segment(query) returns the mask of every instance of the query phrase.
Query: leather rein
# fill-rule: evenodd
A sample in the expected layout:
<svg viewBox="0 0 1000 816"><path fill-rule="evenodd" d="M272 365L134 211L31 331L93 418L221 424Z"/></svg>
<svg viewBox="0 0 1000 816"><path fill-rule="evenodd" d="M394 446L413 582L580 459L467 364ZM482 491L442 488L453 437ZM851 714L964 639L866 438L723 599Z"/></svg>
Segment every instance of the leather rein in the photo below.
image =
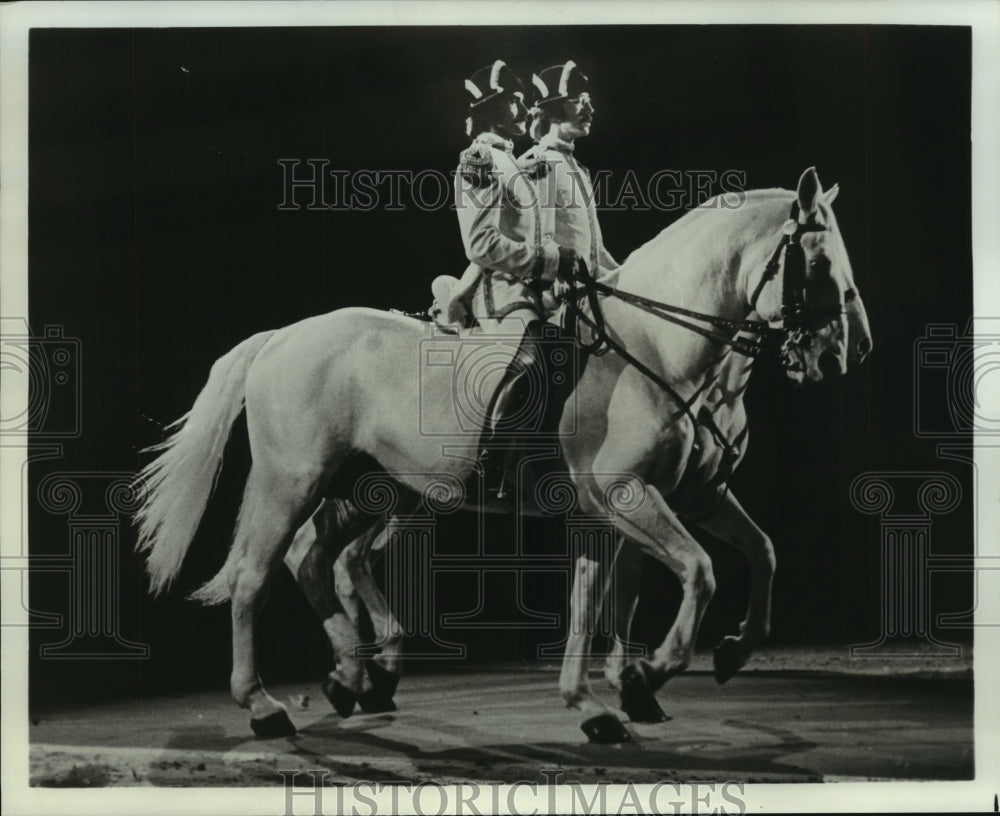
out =
<svg viewBox="0 0 1000 816"><path fill-rule="evenodd" d="M608 334L599 296L613 297L664 320L729 347L734 351L749 358L756 358L767 340L782 339L781 359L784 365L790 365L793 348L804 343L816 326L822 325L843 312L843 308L808 309L805 297L805 255L800 243L802 234L828 230L826 226L815 221L799 222L800 207L796 199L790 208L789 219L795 223L794 229L785 231L766 265L763 273L749 300L750 308L754 310L763 288L776 276L784 261L780 328L776 328L761 320L732 320L671 305L615 288L596 279L584 267L577 272L568 302L571 319L588 326L594 334L594 341L581 345L585 354L599 356L611 349L669 395L680 408L675 418L686 414L695 426L707 427L723 451L723 461L712 483L727 484L738 456L738 446L746 434L746 427L730 444L709 414L699 422L691 407L709 384L708 379L688 399L684 399L665 379L630 353L624 345ZM585 313L578 302L585 296L592 315ZM845 292L845 301L851 300L858 294L852 289ZM693 319L708 324L712 329L690 321ZM575 283L580 283L584 291L577 290ZM754 337L740 337L741 332Z"/></svg>

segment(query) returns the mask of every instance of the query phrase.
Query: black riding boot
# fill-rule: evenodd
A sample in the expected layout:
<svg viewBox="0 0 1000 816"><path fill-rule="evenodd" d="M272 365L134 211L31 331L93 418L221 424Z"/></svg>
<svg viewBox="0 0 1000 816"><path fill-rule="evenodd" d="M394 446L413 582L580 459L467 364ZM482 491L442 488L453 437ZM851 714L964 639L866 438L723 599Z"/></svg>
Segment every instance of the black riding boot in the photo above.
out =
<svg viewBox="0 0 1000 816"><path fill-rule="evenodd" d="M515 469L525 444L542 435L556 438L566 396L575 384L571 375L572 356L565 343L551 342L554 338L544 336L546 324L539 319L528 324L517 353L509 365L497 390L498 395L509 387L511 391L499 416L493 416L494 421L481 458L488 492L502 499L509 493L509 484L505 484Z"/></svg>

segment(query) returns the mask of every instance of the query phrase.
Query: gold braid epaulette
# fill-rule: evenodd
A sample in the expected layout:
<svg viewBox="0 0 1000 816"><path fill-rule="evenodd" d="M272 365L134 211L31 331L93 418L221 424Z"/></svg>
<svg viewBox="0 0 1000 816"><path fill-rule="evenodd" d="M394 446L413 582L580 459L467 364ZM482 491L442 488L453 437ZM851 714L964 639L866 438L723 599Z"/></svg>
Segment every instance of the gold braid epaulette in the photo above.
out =
<svg viewBox="0 0 1000 816"><path fill-rule="evenodd" d="M464 180L468 181L475 188L482 188L491 183L493 177L494 163L492 153L489 147L485 145L474 144L461 153L458 171Z"/></svg>

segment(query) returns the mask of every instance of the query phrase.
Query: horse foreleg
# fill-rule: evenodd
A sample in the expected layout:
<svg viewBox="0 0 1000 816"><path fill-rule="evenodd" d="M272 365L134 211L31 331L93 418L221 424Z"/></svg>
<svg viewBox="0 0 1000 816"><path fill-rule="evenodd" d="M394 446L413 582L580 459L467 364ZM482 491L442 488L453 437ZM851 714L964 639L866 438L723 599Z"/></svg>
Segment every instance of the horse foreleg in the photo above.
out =
<svg viewBox="0 0 1000 816"><path fill-rule="evenodd" d="M698 526L713 535L737 547L749 560L751 571L751 592L746 616L740 626L740 635L726 637L715 647L714 666L716 681L723 683L735 674L748 660L753 648L766 640L770 631L771 591L776 562L773 546L767 535L756 525L733 495L728 492L721 504L711 516L698 522Z"/></svg>
<svg viewBox="0 0 1000 816"><path fill-rule="evenodd" d="M356 626L358 622L358 597L364 603L372 623L376 644L381 651L364 662L372 685L360 698L361 708L368 713L384 712L397 710L393 698L400 679L403 633L373 577L371 570L372 553L378 543L383 549L387 545L388 529L384 523L379 523L344 549L334 565L335 585L338 596L352 615Z"/></svg>
<svg viewBox="0 0 1000 816"><path fill-rule="evenodd" d="M625 672L629 659L627 652L630 645L629 634L639 595L643 554L640 548L622 539L614 565L614 589L613 596L614 604L613 637L612 646L605 663L604 674L610 686L620 692L622 709L632 722L659 723L669 719L658 703L651 689L633 679L628 687L623 687L622 676L629 677L632 672Z"/></svg>
<svg viewBox="0 0 1000 816"><path fill-rule="evenodd" d="M664 641L654 653L651 660L641 659L626 666L621 676L623 709L628 709L636 701L644 700L673 676L685 670L690 663L698 630L705 610L714 593L715 583L711 562L707 554L688 532L655 488L637 479L627 490L628 498L623 505L613 497L622 493L620 477L599 475L595 477L595 484L585 493L588 505L595 510L614 513L615 525L632 542L667 565L677 576L682 584L683 596L677 616ZM627 468L599 462L595 467L597 474L629 472Z"/></svg>
<svg viewBox="0 0 1000 816"><path fill-rule="evenodd" d="M629 736L616 715L593 694L588 677L591 641L600 611L610 570L598 559L585 554L577 558L570 595L570 618L560 677L560 691L566 706L582 712L581 728L592 743L616 743L628 740Z"/></svg>
<svg viewBox="0 0 1000 816"><path fill-rule="evenodd" d="M613 636L610 649L605 661L604 674L609 685L616 690L621 689L620 676L626 664L630 630L638 599L641 574L642 552L637 547L627 545L623 537L620 541L613 568L612 586L614 591L610 593L613 602L612 617Z"/></svg>

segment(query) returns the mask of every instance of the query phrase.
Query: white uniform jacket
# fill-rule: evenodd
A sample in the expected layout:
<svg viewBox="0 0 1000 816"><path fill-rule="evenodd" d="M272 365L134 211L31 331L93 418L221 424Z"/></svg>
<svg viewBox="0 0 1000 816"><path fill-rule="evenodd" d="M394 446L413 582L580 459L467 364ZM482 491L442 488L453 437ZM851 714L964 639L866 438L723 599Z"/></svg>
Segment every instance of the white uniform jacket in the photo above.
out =
<svg viewBox="0 0 1000 816"><path fill-rule="evenodd" d="M513 156L511 143L494 134L484 133L476 137L471 146L462 153L455 179L456 208L465 252L471 264L452 293L451 303L468 302L474 292L482 292L487 317L498 319L524 306L539 311L538 286L528 286L539 281L551 282L555 277L559 259L557 246L550 234L547 239L543 236L536 182L529 172L523 170Z"/></svg>
<svg viewBox="0 0 1000 816"><path fill-rule="evenodd" d="M597 216L596 202L589 172L575 160L574 145L547 134L532 148L523 155L519 163L528 168L543 162L547 167L537 183L541 217L542 241L553 241L559 246L574 249L587 264L590 274L599 277L620 266L605 248Z"/></svg>

